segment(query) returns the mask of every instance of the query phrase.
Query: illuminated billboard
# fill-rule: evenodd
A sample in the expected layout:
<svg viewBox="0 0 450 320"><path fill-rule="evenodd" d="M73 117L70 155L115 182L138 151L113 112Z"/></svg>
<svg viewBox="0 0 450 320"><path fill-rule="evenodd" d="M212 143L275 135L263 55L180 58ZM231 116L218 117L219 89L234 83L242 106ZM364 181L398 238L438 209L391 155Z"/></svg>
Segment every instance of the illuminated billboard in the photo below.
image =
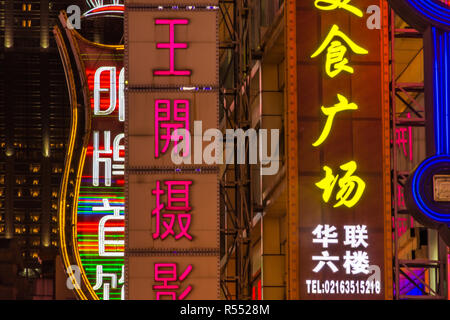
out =
<svg viewBox="0 0 450 320"><path fill-rule="evenodd" d="M111 300L124 298L124 184L125 157L124 134L125 109L124 90L123 45L106 45L89 41L68 24L65 12L60 14L60 24L53 29L65 71L71 102L72 121L59 206L59 225L61 253L66 271L72 280L78 298ZM112 10L115 14L123 15L123 5L94 7L88 13L97 17L102 13L107 14Z"/></svg>
<svg viewBox="0 0 450 320"><path fill-rule="evenodd" d="M125 13L125 34L126 98L127 108L125 129L126 151L126 193L125 242L126 299L175 300L219 299L219 293L219 172L217 164L175 163L173 155L173 150L183 150L182 154L199 151L202 156L205 145L201 142L190 148L190 137L179 132L192 132L194 141L208 134L208 129L218 129L218 92L219 84L218 61L218 1L171 1L138 0L127 1Z"/></svg>
<svg viewBox="0 0 450 320"><path fill-rule="evenodd" d="M288 44L288 81L296 81L288 87L288 118L287 131L294 141L288 146L289 224L289 296L294 299L388 299L392 292L391 249L389 101L387 10L385 1L317 1L289 2L287 12L287 39L295 43Z"/></svg>

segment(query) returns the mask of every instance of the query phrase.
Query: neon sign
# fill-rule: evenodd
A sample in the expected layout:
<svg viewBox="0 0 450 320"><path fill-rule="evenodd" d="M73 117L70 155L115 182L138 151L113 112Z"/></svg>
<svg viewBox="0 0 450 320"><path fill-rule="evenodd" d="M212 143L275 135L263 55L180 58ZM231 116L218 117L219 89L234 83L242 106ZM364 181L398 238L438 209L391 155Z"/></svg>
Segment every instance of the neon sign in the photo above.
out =
<svg viewBox="0 0 450 320"><path fill-rule="evenodd" d="M327 75L331 78L336 77L340 72L345 71L351 74L355 73L353 67L348 65L349 60L343 57L347 50L340 41L332 39L339 36L350 47L355 54L368 54L368 51L359 46L340 30L338 25L334 24L330 31L321 45L310 57L315 58L327 48L326 64L325 68ZM340 166L341 169L346 171L345 176L339 180L338 184L340 188L336 196L337 202L333 207L338 207L344 204L349 208L355 206L363 194L366 184L360 177L352 176L358 166L354 160ZM327 108L322 107L322 112L328 117L323 132L317 141L313 143L314 148L321 145L330 133L334 117L338 112L346 110L357 110L358 106L354 103L349 104L347 98L338 94L339 103L333 107ZM325 178L316 184L317 187L324 190L323 195L323 199L327 204L339 176L339 175L334 176L330 167L324 166L324 170L326 174ZM343 8L353 13L358 13L357 8L348 4L349 0L339 1L315 1L315 6L320 10L335 10L339 8ZM327 2L329 5L327 8L318 4Z"/></svg>
<svg viewBox="0 0 450 320"><path fill-rule="evenodd" d="M406 187L406 200L407 206L411 211L415 218L425 225L439 229L440 233L445 241L450 245L450 211L449 200L445 189L445 184L441 184L439 177L448 177L450 172L450 99L448 95L450 88L450 62L448 57L450 53L450 7L442 2L427 0L420 1L414 0L391 0L393 8L404 8L400 13L404 19L424 33L424 46L425 56L429 57L425 63L425 81L426 111L428 115L426 122L426 127L434 129L434 141L428 137L427 150L428 158L423 161L409 177Z"/></svg>
<svg viewBox="0 0 450 320"><path fill-rule="evenodd" d="M124 37L129 44L127 57L126 66L128 82L126 92L127 100L133 107L128 110L126 139L127 143L126 202L128 206L126 220L126 233L129 240L126 244L127 285L126 290L126 299L173 300L218 298L219 279L217 270L219 263L219 250L218 199L215 195L219 186L216 167L172 162L172 152L182 152L184 157L190 153L190 135L186 133L193 128L195 140L208 129L218 127L218 77L217 8L210 6L218 1L196 2L195 7L184 1L185 6L170 7L171 3L148 0L144 6L127 4L129 24ZM197 130L193 124L206 118L209 128ZM199 39L190 35L202 34ZM201 143L193 148L203 147ZM204 197L206 193L214 196ZM151 61L147 57L155 57Z"/></svg>
<svg viewBox="0 0 450 320"><path fill-rule="evenodd" d="M384 47L388 40L386 16L381 13L380 28L370 28L364 19L370 20L370 10L361 7L361 2L349 0L310 0L306 6L296 6L296 35L289 35L297 40L295 68L288 78L297 77L297 97L292 98L297 107L292 126L288 126L288 131L295 129L298 139L298 151L287 154L289 159L297 157L298 190L291 186L288 192L298 196L297 218L291 218L289 225L298 219L297 225L289 231L298 233L298 248L289 240L290 246L298 250L298 278L290 284L290 291L297 285L300 291L294 299L379 299L388 298L392 291L389 287L390 268L387 264L391 250L387 245L392 240L390 195L389 174L390 166L389 99L384 99L390 92L384 69L388 64L388 52L374 50L377 46ZM378 7L383 13L387 12L386 4L381 0ZM290 169L289 176L294 175L294 170ZM287 73L293 65L291 60ZM295 267L292 261L290 268Z"/></svg>
<svg viewBox="0 0 450 320"><path fill-rule="evenodd" d="M73 287L80 299L124 299L124 241L124 183L125 157L124 134L125 109L124 90L125 71L123 67L123 46L111 46L90 42L74 30L67 26L67 17L63 12L60 16L60 26L53 28L65 69L71 98L72 116L71 135L61 192L59 209L61 253L65 267L70 271L74 265L80 270L82 282ZM76 68L71 62L76 61Z"/></svg>
<svg viewBox="0 0 450 320"><path fill-rule="evenodd" d="M125 111L123 93L124 83L124 69L113 66L102 66L95 70L86 69L89 90L93 97L90 101L93 112L92 127L92 137L86 155L78 202L77 237L81 263L91 286L98 297L104 300L115 299L123 299L123 282L114 279L123 279L124 235L124 197L123 193L125 152L123 126Z"/></svg>

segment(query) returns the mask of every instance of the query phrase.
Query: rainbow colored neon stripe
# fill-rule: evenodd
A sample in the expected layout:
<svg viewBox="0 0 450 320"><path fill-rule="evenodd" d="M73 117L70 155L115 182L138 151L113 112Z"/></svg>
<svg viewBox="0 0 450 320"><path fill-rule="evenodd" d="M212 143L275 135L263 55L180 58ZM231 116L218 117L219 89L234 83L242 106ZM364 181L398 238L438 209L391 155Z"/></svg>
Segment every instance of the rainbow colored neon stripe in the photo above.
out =
<svg viewBox="0 0 450 320"><path fill-rule="evenodd" d="M96 283L96 269L97 265L102 265L104 272L117 274L120 279L124 262L124 257L100 257L98 247L98 229L99 221L103 216L112 214L112 211L93 211L93 206L102 207L102 199L108 199L111 206L115 206L124 207L124 198L123 187L94 187L82 186L80 192L78 203L78 210L77 237L80 257L88 279L93 288ZM106 239L111 240L124 240L124 233L106 233ZM110 299L120 300L120 286L116 289L110 288ZM123 246L106 246L106 251L117 251L124 252ZM106 226L118 226L123 227L125 223L111 222ZM103 291L101 288L95 291L99 298L103 299ZM87 185L92 181L92 177L82 184Z"/></svg>
<svg viewBox="0 0 450 320"><path fill-rule="evenodd" d="M99 223L102 218L114 214L113 210L93 210L104 206L103 200L106 199L111 207L124 207L124 176L112 176L111 186L105 186L103 175L99 176L99 186L94 186L92 174L93 151L92 131L101 131L100 136L103 137L103 130L110 130L113 137L118 134L123 132L123 123L119 122L117 109L109 116L93 116L91 134L85 157L77 203L77 244L82 267L90 284L93 289L97 282L97 266L101 265L104 273L111 273L116 275L118 281L122 276L124 261L123 253L124 249L123 245L105 245L106 252L121 252L123 256L99 256ZM85 69L90 94L91 93L90 106L92 111L94 102L93 98L95 69ZM118 283L117 288L109 287L109 300L120 300L122 285ZM124 240L124 232L105 232L105 240ZM124 227L124 221L111 220L106 222L105 228L114 227ZM109 99L107 94L100 97L100 109L107 109L109 105ZM100 79L102 88L109 88L109 77L102 74ZM99 299L103 300L103 285L94 292ZM111 283L111 278L104 277L103 283ZM118 68L117 81L121 67L122 66L112 63ZM102 141L99 145L100 151L105 147ZM124 157L124 152L120 151L120 156ZM124 214L122 209L120 215ZM85 58L90 58L86 54ZM118 86L114 89L119 90Z"/></svg>

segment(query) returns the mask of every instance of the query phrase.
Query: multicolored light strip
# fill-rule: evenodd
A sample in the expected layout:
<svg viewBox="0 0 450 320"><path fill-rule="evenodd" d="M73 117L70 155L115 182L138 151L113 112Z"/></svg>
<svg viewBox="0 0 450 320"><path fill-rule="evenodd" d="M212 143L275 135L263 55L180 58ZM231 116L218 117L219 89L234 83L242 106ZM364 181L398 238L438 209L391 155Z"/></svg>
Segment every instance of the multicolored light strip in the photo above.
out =
<svg viewBox="0 0 450 320"><path fill-rule="evenodd" d="M123 177L113 178L110 186L104 186L104 176L100 176L100 183L99 187L93 186L92 167L94 150L91 136L90 143L86 151L77 204L77 242L81 263L90 285L94 287L97 281L97 266L101 265L104 273L112 273L117 275L118 280L121 276L124 260L123 256L99 256L99 223L101 218L108 215L113 215L113 210L93 210L104 206L103 202L105 198L111 207L124 207L124 193L123 189L124 181ZM123 123L119 122L117 109L109 116L94 116L92 120L92 130L98 130L105 128L113 130L116 134L123 132ZM96 69L85 69L90 94L94 91L94 82ZM115 288L109 288L109 300L121 300L121 284ZM104 240L124 240L124 232L106 232ZM124 245L105 245L106 252L124 252ZM100 95L100 110L108 109L109 103L108 94ZM100 87L109 88L109 75L105 73L100 76ZM106 223L105 227L124 227L124 221L113 220ZM103 287L94 291L99 299L103 299ZM90 103L91 110L93 110L94 100L92 93ZM103 145L99 144L99 150L103 149ZM116 75L118 81L120 68ZM124 150L119 154L124 157ZM104 279L105 283L111 279ZM115 90L119 89L118 84Z"/></svg>

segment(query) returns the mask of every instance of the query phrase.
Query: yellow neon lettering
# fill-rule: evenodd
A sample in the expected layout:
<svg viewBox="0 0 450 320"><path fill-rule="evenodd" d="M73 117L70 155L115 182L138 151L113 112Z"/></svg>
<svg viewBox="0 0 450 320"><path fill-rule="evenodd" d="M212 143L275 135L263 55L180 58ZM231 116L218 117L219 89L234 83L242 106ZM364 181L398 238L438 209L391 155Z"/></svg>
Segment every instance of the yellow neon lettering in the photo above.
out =
<svg viewBox="0 0 450 320"><path fill-rule="evenodd" d="M351 74L354 74L354 69L347 65L349 61L344 57L347 51L347 49L340 40L332 40L336 37L341 38L350 48L355 54L363 55L368 54L367 50L359 46L354 42L346 35L341 31L337 25L333 25L330 31L325 39L318 49L311 55L311 58L315 58L320 54L327 48L326 65L326 72L332 79L341 72L345 71Z"/></svg>
<svg viewBox="0 0 450 320"><path fill-rule="evenodd" d="M355 161L351 161L339 167L347 172L344 177L340 179L338 183L340 188L340 189L335 198L340 201L333 206L338 207L344 205L350 208L358 203L365 189L366 184L362 179L352 174L357 170L357 165Z"/></svg>
<svg viewBox="0 0 450 320"><path fill-rule="evenodd" d="M324 202L328 203L335 185L339 176L339 175L334 176L332 173L332 169L327 166L324 166L323 168L326 174L324 180L323 178L320 182L316 183L316 186L324 190L322 196Z"/></svg>
<svg viewBox="0 0 450 320"><path fill-rule="evenodd" d="M348 103L348 99L339 94L337 95L339 102L332 107L327 108L323 106L321 108L322 112L327 118L324 128L319 138L312 144L315 148L320 145L325 141L329 134L331 130L334 119L337 113L342 111L353 110L357 110L358 106L354 103Z"/></svg>
<svg viewBox="0 0 450 320"><path fill-rule="evenodd" d="M344 205L350 208L354 207L358 203L364 192L366 184L361 178L353 175L357 169L357 165L355 161L351 161L339 167L347 173L342 178L338 180L338 185L340 189L337 193L336 196L337 203L332 207L338 207ZM334 176L331 169L324 165L325 176L326 177L315 185L324 191L322 197L325 202L328 203L339 175Z"/></svg>
<svg viewBox="0 0 450 320"><path fill-rule="evenodd" d="M359 17L363 17L363 13L361 10L354 6L349 4L350 0L315 0L315 7L321 10L327 10L329 11L339 9L343 9L348 11L354 14Z"/></svg>

